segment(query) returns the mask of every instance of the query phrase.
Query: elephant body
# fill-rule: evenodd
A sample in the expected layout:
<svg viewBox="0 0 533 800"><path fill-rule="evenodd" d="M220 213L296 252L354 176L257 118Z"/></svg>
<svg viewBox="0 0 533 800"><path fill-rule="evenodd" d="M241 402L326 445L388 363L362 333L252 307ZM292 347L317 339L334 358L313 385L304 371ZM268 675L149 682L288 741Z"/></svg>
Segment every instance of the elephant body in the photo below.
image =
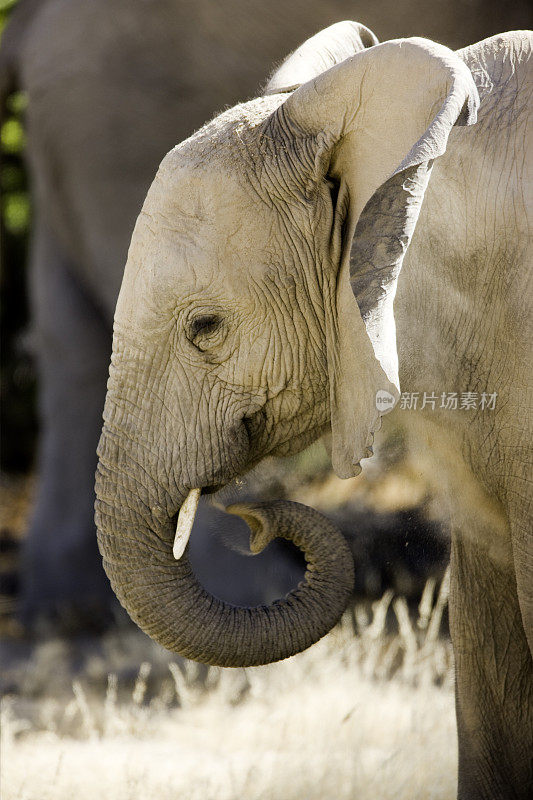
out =
<svg viewBox="0 0 533 800"><path fill-rule="evenodd" d="M115 317L114 343L98 463L96 518L105 567L118 597L141 627L164 645L193 658L226 665L267 663L304 648L342 613L351 578L349 560L334 532L303 506L255 504L230 508L249 523L254 551L278 534L298 543L310 561L304 582L282 601L260 609L231 607L208 595L190 573L187 539L199 492L212 493L269 454L290 455L329 430L333 465L340 478L357 474L361 458L368 457L382 416L394 403L431 455L449 491L453 527L450 620L456 663L456 694L459 743L459 798L527 798L533 790L533 554L529 484L531 427L531 243L527 233L531 220L530 130L527 105L531 91L532 35L525 31L499 35L455 53L424 39L398 40L370 46L365 28L349 22L325 30L293 54L272 77L260 98L226 111L164 157L135 227ZM450 394L476 396L475 407L446 405ZM400 391L421 397L417 412L405 409Z"/></svg>
<svg viewBox="0 0 533 800"><path fill-rule="evenodd" d="M472 72L481 97L477 124L452 132L446 154L436 162L415 234L404 264L395 303L401 386L412 393L439 395L434 409L430 404L421 412L399 411L416 429L423 447L435 454L435 465L447 483L452 527L450 622L456 662L456 696L459 736L459 788L461 797L527 797L533 789L533 512L530 482L532 458L531 376L532 328L531 243L525 230L533 217L531 155L522 162L522 153L531 153L531 131L526 110L528 87L533 87L530 35L496 37L458 52ZM477 408L449 413L440 407L442 392L474 392ZM481 408L482 394L497 393L494 409Z"/></svg>
<svg viewBox="0 0 533 800"><path fill-rule="evenodd" d="M258 0L230 0L222 4L207 0L19 0L12 14L0 46L0 94L4 97L13 88L23 89L28 96L26 156L32 182L33 226L29 276L32 324L39 378L39 405L41 429L38 496L25 548L22 592L23 618L29 625L40 615L82 615L91 621L108 611L110 596L95 545L93 518L93 477L111 341L112 319L134 222L156 167L166 151L204 123L217 110L254 94L275 62L317 29L353 14L351 0L316 0L287 3ZM440 0L436 5L417 0L407 9L391 0L357 6L383 38L420 32L457 47L506 26L519 27L528 14L526 0L513 4L513 9L483 0L467 4Z"/></svg>

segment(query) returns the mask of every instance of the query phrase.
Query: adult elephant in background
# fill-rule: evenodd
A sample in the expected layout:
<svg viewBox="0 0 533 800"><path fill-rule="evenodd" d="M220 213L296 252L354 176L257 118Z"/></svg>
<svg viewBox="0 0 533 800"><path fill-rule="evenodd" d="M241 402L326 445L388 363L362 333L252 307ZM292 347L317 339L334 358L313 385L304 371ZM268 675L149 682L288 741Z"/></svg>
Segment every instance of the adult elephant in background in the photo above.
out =
<svg viewBox="0 0 533 800"><path fill-rule="evenodd" d="M431 450L454 505L450 613L455 654L460 798L530 798L533 790L533 551L529 483L532 412L523 401L531 387L531 259L528 231L532 214L528 124L533 38L527 31L499 35L455 53L423 38L390 41L345 57L355 29L345 22L305 43L273 76L261 97L224 112L164 158L136 223L115 316L113 351L97 470L96 522L105 567L117 595L135 621L162 645L190 658L227 666L258 665L290 656L322 637L342 613L352 584L352 564L342 537L315 510L285 502L241 504L228 509L250 523L252 549L257 552L276 536L284 536L304 550L309 565L305 581L283 600L262 608L235 608L208 594L191 571L187 542L200 493L211 493L270 454L288 456L331 429L333 466L341 478L357 474L361 458L368 457L382 413L398 400L400 381L407 392L475 392L482 404L468 413L429 404L411 420ZM483 405L489 391L499 395L496 409Z"/></svg>

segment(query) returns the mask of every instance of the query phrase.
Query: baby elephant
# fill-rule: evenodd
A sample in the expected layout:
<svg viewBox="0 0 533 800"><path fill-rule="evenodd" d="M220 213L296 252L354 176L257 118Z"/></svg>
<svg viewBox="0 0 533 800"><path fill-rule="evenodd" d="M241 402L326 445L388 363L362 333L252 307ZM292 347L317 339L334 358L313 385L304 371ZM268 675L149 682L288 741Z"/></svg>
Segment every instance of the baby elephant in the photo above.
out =
<svg viewBox="0 0 533 800"><path fill-rule="evenodd" d="M533 540L531 536L531 291L528 221L532 202L527 104L531 95L531 35L523 31L496 36L457 52L421 38L396 40L361 49L359 25L346 21L322 32L298 49L271 78L262 96L223 113L164 157L135 227L115 317L113 352L96 481L96 518L105 568L119 599L142 629L170 649L194 659L228 666L264 664L300 651L325 634L342 613L352 582L352 563L341 536L313 510L291 503L242 505L229 509L249 522L255 551L279 534L301 546L309 564L306 580L283 600L266 607L236 608L211 597L198 583L190 567L187 540L200 494L215 491L268 455L289 455L331 430L332 465L341 478L358 474L360 460L368 456L381 416L395 406L432 456L452 499L451 629L455 653L460 799L533 797Z"/></svg>

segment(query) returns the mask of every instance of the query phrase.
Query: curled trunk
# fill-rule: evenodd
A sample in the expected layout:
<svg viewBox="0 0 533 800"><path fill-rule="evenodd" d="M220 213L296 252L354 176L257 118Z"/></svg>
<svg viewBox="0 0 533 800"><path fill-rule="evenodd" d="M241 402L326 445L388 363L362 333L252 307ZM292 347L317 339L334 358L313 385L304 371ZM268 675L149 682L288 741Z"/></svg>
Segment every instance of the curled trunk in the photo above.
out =
<svg viewBox="0 0 533 800"><path fill-rule="evenodd" d="M214 665L235 667L260 665L288 657L312 645L335 625L345 608L353 586L353 561L346 543L339 531L319 513L303 505L283 501L234 506L227 510L244 518L251 527L251 549L257 553L273 538L280 536L291 541L303 550L307 563L305 578L293 592L269 605L249 608L230 605L209 594L199 583L190 566L187 547L179 562L173 558L172 547L174 528L172 520L147 519L145 506L125 514L115 498L125 497L119 483L110 491L108 470L104 476L101 463L97 476L97 494L96 517L99 544L108 576L119 599L135 622L150 636L168 649L188 658ZM135 520L135 529L130 529L124 517Z"/></svg>

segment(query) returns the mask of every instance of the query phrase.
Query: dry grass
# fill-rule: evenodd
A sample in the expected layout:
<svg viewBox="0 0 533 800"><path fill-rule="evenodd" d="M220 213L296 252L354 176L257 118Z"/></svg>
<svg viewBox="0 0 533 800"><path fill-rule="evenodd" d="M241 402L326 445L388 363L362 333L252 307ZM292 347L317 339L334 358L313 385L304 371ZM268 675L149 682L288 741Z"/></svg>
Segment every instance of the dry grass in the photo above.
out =
<svg viewBox="0 0 533 800"><path fill-rule="evenodd" d="M45 674L44 682L33 676L33 690L4 700L2 715L2 799L7 800L117 800L186 798L190 800L366 800L454 798L456 759L450 644L437 635L448 592L446 579L433 600L434 586L429 583L416 622L412 623L405 602L388 594L368 612L360 607L327 637L305 653L269 667L240 670L202 669L191 662L178 663L152 645L136 652L130 639L126 649L109 644L66 689L66 693L38 692L39 685L52 686L51 674L64 655L58 642L36 652L26 672ZM135 675L129 678L126 666L137 658ZM106 688L97 681L106 666ZM396 619L396 632L389 633L391 618Z"/></svg>

